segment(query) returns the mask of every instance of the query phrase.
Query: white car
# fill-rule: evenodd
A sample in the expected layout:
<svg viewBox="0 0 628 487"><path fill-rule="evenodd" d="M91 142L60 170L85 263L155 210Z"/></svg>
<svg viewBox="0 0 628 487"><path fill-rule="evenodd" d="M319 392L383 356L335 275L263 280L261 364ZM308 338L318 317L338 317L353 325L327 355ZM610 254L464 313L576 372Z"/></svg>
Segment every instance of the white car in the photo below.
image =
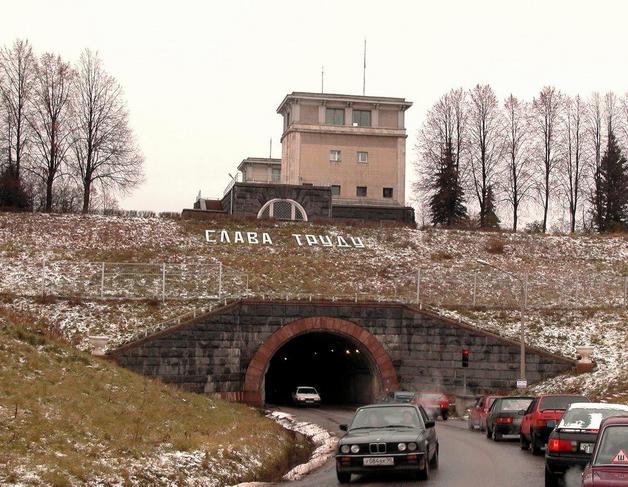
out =
<svg viewBox="0 0 628 487"><path fill-rule="evenodd" d="M306 386L299 386L296 390L292 395L294 403L297 405L320 405L321 401L320 395L314 387Z"/></svg>

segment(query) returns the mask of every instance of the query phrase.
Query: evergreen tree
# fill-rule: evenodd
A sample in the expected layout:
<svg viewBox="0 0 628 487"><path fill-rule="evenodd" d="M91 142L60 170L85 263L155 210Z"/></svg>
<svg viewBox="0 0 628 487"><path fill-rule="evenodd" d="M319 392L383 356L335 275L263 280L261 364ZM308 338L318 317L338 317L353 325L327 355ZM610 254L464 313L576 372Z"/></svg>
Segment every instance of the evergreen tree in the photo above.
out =
<svg viewBox="0 0 628 487"><path fill-rule="evenodd" d="M0 174L0 209L26 209L29 205L29 199L21 183L21 181L15 168L13 165L6 165Z"/></svg>
<svg viewBox="0 0 628 487"><path fill-rule="evenodd" d="M432 184L432 188L435 192L430 199L429 204L432 216L432 223L435 225L443 225L450 226L458 223L467 217L467 210L463 203L464 194L460 182L453 149L451 142L445 143L445 145L436 177Z"/></svg>
<svg viewBox="0 0 628 487"><path fill-rule="evenodd" d="M487 187L487 192L485 204L484 228L499 228L500 220L496 213L495 198L492 184Z"/></svg>
<svg viewBox="0 0 628 487"><path fill-rule="evenodd" d="M628 162L622 154L612 130L609 134L607 147L600 164L599 183L593 196L593 201L597 203L594 207L594 220L600 232L623 228L628 228Z"/></svg>

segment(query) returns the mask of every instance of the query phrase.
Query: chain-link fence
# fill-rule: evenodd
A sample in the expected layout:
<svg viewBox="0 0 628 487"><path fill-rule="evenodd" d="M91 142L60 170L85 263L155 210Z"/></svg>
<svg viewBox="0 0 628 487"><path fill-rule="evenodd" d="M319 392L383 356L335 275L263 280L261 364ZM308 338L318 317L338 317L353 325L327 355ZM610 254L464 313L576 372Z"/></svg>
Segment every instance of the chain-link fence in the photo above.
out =
<svg viewBox="0 0 628 487"><path fill-rule="evenodd" d="M599 272L584 273L568 269L559 274L540 271L516 274L491 267L482 267L474 271L438 266L418 269L396 278L365 278L354 282L341 282L333 276L326 277L327 285L319 284L311 291L289 283L274 286L258 279L250 283L248 274L227 267L218 262L209 264L187 263L117 263L62 261L42 261L34 266L31 262L14 261L8 262L0 261L0 292L26 296L44 296L175 300L210 300L235 299L246 296L271 299L321 299L334 300L410 302L436 306L453 307L479 306L503 308L518 308L524 305L528 308L573 308L628 307L628 276Z"/></svg>
<svg viewBox="0 0 628 487"><path fill-rule="evenodd" d="M37 265L21 265L15 262L8 264L2 263L0 274L0 292L26 296L49 296L94 298L157 299L161 300L218 299L222 297L245 294L247 283L246 275L226 268L219 263L204 264L79 262L71 261L43 261Z"/></svg>

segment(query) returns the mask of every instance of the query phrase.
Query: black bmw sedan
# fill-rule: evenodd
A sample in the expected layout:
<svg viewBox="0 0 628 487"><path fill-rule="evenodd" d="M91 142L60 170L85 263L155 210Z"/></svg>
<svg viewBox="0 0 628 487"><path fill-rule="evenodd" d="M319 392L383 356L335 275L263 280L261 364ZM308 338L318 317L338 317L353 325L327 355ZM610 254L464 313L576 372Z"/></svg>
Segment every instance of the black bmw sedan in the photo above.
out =
<svg viewBox="0 0 628 487"><path fill-rule="evenodd" d="M350 482L352 474L361 474L379 471L398 471L411 473L419 479L426 480L429 476L429 469L438 467L438 452L439 448L434 421L427 420L427 416L418 406L407 404L381 404L361 407L356 412L350 424L339 427L347 433L339 441L336 456L336 467L338 482L343 483Z"/></svg>

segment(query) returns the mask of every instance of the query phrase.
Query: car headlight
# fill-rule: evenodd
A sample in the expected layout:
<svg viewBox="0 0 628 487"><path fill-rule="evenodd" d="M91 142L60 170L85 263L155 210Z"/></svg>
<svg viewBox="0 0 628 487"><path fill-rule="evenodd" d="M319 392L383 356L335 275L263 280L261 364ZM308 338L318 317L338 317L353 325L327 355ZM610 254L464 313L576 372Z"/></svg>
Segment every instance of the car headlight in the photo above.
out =
<svg viewBox="0 0 628 487"><path fill-rule="evenodd" d="M341 452L345 454L348 454L350 451L350 446L348 445L342 445L340 449Z"/></svg>
<svg viewBox="0 0 628 487"><path fill-rule="evenodd" d="M406 444L404 443L399 443L397 446L399 451L403 452L404 451L406 450Z"/></svg>
<svg viewBox="0 0 628 487"><path fill-rule="evenodd" d="M408 443L407 447L409 451L415 451L417 448L417 444L412 442L410 443Z"/></svg>
<svg viewBox="0 0 628 487"><path fill-rule="evenodd" d="M350 449L351 452L354 453L358 453L360 449L359 445L352 445Z"/></svg>

